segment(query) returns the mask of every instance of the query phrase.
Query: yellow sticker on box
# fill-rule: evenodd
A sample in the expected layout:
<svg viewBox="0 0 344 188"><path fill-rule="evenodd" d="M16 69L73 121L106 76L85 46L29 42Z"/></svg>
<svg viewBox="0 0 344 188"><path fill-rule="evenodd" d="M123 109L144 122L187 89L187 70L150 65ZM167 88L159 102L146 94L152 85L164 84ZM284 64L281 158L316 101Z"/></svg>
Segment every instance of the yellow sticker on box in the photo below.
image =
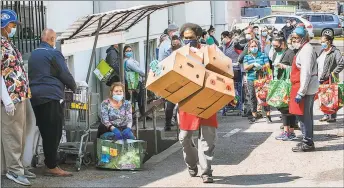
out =
<svg viewBox="0 0 344 188"><path fill-rule="evenodd" d="M118 155L118 151L117 153L118 150L116 149L110 148L110 156L113 156L114 157Z"/></svg>

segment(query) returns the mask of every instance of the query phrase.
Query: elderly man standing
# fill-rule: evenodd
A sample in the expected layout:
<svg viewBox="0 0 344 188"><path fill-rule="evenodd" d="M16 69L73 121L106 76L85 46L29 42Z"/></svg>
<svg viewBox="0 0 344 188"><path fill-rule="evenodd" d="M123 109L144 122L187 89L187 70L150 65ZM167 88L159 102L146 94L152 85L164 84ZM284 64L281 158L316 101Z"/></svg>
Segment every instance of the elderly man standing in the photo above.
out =
<svg viewBox="0 0 344 188"><path fill-rule="evenodd" d="M36 175L24 169L22 162L23 154L25 143L26 117L26 101L24 100L31 98L27 74L24 68L24 65L21 54L17 48L10 39L16 34L16 27L18 22L16 13L11 10L5 9L1 11L1 82L2 116L1 121L2 135L2 143L6 167L7 169L6 177L21 185L31 185L27 178L35 178Z"/></svg>
<svg viewBox="0 0 344 188"><path fill-rule="evenodd" d="M47 168L46 175L53 176L71 176L72 174L61 169L57 165L57 151L62 134L62 128L64 120L63 103L65 86L66 86L75 92L76 88L76 82L66 66L65 59L61 52L55 49L56 39L56 33L51 29L45 29L42 34L41 39L42 43L31 54L31 56L28 62L29 72L30 86L32 93L31 103L36 117L36 122L42 137L44 155L45 157L45 164Z"/></svg>
<svg viewBox="0 0 344 188"><path fill-rule="evenodd" d="M173 35L179 36L179 31L178 33L179 28L178 26L174 24L170 24L167 29L168 38L162 42L159 48L159 53L158 60L161 61L167 57L167 56L165 55L169 53L167 52L171 47L171 40Z"/></svg>

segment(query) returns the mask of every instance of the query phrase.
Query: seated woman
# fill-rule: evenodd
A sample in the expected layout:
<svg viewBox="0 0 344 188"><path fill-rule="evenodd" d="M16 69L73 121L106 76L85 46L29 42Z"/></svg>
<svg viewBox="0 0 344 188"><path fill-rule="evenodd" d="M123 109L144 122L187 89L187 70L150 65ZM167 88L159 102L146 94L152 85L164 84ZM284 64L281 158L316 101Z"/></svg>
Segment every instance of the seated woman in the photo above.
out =
<svg viewBox="0 0 344 188"><path fill-rule="evenodd" d="M101 120L102 124L98 127L98 135L101 139L110 140L135 139L131 129L132 125L132 111L131 104L128 100L123 100L124 92L124 88L123 84L119 82L112 83L110 90L110 94L108 99L104 100L101 104Z"/></svg>

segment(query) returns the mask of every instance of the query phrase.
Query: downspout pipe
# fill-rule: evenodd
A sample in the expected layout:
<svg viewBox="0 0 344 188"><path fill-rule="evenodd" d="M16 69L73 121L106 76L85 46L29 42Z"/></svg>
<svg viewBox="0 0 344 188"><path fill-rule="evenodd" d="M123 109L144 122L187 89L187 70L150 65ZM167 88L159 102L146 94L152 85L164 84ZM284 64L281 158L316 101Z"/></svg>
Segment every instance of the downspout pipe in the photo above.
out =
<svg viewBox="0 0 344 188"><path fill-rule="evenodd" d="M211 11L210 9L211 13L211 26L212 24L215 28L215 1L210 1L210 7Z"/></svg>

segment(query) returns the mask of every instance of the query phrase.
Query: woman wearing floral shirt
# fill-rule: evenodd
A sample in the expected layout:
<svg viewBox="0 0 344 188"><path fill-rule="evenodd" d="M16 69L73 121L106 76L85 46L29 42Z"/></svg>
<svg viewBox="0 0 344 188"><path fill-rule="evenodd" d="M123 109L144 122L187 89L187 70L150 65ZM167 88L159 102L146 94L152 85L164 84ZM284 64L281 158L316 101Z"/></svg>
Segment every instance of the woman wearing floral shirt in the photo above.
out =
<svg viewBox="0 0 344 188"><path fill-rule="evenodd" d="M131 129L132 125L132 109L131 104L128 100L123 100L124 92L124 87L121 82L113 83L110 89L110 94L109 98L103 101L101 105L101 119L102 125L98 129L98 133L102 139L111 140L135 139Z"/></svg>

